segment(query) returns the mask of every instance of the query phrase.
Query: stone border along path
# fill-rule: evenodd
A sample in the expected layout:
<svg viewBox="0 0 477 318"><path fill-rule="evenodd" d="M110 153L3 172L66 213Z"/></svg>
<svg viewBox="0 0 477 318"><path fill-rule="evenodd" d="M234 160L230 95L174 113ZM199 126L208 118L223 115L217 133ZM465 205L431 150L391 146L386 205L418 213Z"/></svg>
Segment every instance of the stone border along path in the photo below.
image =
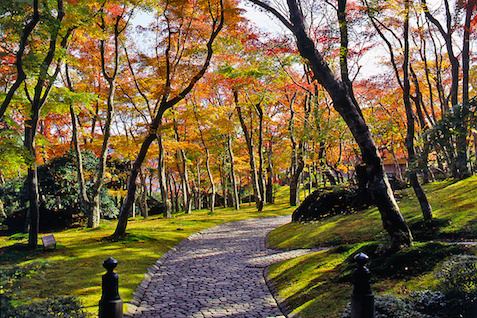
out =
<svg viewBox="0 0 477 318"><path fill-rule="evenodd" d="M290 221L290 215L246 220L222 224L191 235L163 255L149 270L143 282L138 286L133 299L127 306L129 312L125 316L147 318L151 317L170 318L195 317L208 317L247 318L251 317L266 318L286 318L280 307L286 312L289 311L285 304L277 301L271 293L265 279L266 267L276 262L319 251L319 249L307 249L287 251L268 249L266 239L269 232L275 228Z"/></svg>

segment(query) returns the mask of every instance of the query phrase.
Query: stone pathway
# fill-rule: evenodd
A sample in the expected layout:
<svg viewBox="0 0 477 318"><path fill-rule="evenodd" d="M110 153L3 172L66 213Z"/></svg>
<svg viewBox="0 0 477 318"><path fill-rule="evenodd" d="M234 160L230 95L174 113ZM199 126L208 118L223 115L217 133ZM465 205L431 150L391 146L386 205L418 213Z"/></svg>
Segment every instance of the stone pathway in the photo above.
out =
<svg viewBox="0 0 477 318"><path fill-rule="evenodd" d="M273 229L290 221L290 215L247 220L219 225L194 234L182 241L175 247L163 255L149 271L144 280L137 289L134 298L128 306L130 316L144 318L148 317L171 318L194 317L218 317L237 318L242 317L277 318L285 317L268 287L264 278L265 268L273 263L306 254L317 250L297 250L285 252L266 248L266 236Z"/></svg>

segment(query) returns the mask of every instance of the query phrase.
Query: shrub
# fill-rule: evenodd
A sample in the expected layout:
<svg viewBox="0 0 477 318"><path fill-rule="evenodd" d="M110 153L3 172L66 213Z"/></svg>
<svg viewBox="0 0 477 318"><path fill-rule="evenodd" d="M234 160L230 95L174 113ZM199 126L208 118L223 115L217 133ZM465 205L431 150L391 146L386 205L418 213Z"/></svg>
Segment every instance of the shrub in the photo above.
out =
<svg viewBox="0 0 477 318"><path fill-rule="evenodd" d="M439 291L423 290L425 291L420 291L409 294L412 300L415 308L419 311L427 314L431 314L442 313L446 308L446 299L445 294Z"/></svg>
<svg viewBox="0 0 477 318"><path fill-rule="evenodd" d="M375 296L375 318L436 318L440 317L434 314L431 316L419 311L415 303L412 299L405 298L392 295L385 295L381 296ZM342 315L343 318L351 318L351 306L349 303Z"/></svg>
<svg viewBox="0 0 477 318"><path fill-rule="evenodd" d="M80 302L79 302L75 296L59 296L41 301L24 304L15 307L10 304L5 304L0 314L0 318L8 318L12 317L19 318L29 318L33 317L40 318L60 317L65 318L85 318L89 316L82 310Z"/></svg>
<svg viewBox="0 0 477 318"><path fill-rule="evenodd" d="M477 257L469 255L455 255L445 262L440 271L436 275L439 281L445 292L461 294L467 297L475 297L477 293Z"/></svg>
<svg viewBox="0 0 477 318"><path fill-rule="evenodd" d="M477 305L477 257L469 255L455 255L443 264L442 269L436 273L436 277L439 279L439 283L446 295L447 299L448 310L453 316L466 317L476 317Z"/></svg>
<svg viewBox="0 0 477 318"><path fill-rule="evenodd" d="M78 299L73 296L57 296L44 300L18 304L19 300L14 300L12 296L18 293L18 279L24 276L28 277L39 274L42 269L49 266L48 262L39 262L23 266L15 266L11 268L0 268L0 318L29 318L33 317L38 318L63 317L64 318L83 318L89 316L84 312Z"/></svg>

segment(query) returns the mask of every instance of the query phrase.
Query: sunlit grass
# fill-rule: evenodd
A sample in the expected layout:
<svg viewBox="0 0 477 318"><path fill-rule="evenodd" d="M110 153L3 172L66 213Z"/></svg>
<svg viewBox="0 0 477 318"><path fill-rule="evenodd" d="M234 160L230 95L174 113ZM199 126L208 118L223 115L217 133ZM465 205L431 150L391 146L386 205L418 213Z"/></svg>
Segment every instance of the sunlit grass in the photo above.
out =
<svg viewBox="0 0 477 318"><path fill-rule="evenodd" d="M291 214L295 208L288 205L288 187L278 189L276 204L266 205L263 212L257 213L253 204L242 204L240 212L230 208L216 210L212 216L208 210L194 211L191 215L177 214L171 219L155 216L148 219L136 218L129 221L127 238L116 242L108 239L115 229L116 221L105 221L95 230L79 228L54 233L58 242L58 248L44 253L40 250L32 252L25 248L26 242L10 240L6 237L0 237L0 266L36 264L46 264L37 274L22 278L18 300L37 299L58 295L77 295L88 311L96 314L101 293L101 277L104 273L101 262L111 256L119 261L116 271L119 275L121 296L126 303L131 300L137 285L142 281L147 270L162 255L190 234L221 223L249 218ZM382 229L381 216L375 207L358 213L346 216L339 215L318 222L306 224L290 223L279 228L270 234L270 244L285 248L297 248L319 246L338 246L334 249L305 256L273 265L270 273L281 295L301 317L338 317L349 300L352 285L341 276L350 269L349 258L361 248L380 247L384 249L387 244L387 235ZM477 237L477 215L473 210L477 203L477 176L457 183L444 181L425 186L434 212L434 221L423 222L418 203L411 189L406 189L397 195L402 213L409 222L417 241L452 239L469 239ZM373 280L373 290L377 293L391 292L405 295L411 291L434 287L436 283L433 271L425 271L418 275ZM426 247L417 243L415 248L407 251L410 255ZM442 263L446 257L439 256L438 264Z"/></svg>
<svg viewBox="0 0 477 318"><path fill-rule="evenodd" d="M387 238L382 229L380 215L375 207L359 213L345 216L336 216L312 223L301 224L297 223L286 224L273 231L269 237L271 245L287 248L294 248L335 245L340 247L327 251L304 256L298 259L288 260L271 266L269 275L274 281L281 297L287 300L294 313L303 318L326 317L340 317L344 308L349 301L352 288L349 279L343 278L344 273L349 276L354 265L349 258L361 249L369 250L368 254L376 258L375 263L389 262L384 268L370 262L369 266L374 273L373 288L375 294L388 293L407 295L413 291L435 288L437 283L434 272L445 260L447 255L458 253L476 254L476 249L457 246L446 247L445 245L416 243L414 247L406 249L395 257L374 255L378 249L385 250L388 245ZM459 182L443 181L424 186L434 212L434 219L430 222L423 222L419 204L411 188L397 194L401 211L412 229L416 240L425 242L430 240L465 239L473 240L477 238L477 215L474 210L477 205L477 176Z"/></svg>
<svg viewBox="0 0 477 318"><path fill-rule="evenodd" d="M9 240L8 237L0 237L0 266L7 267L15 264L22 265L45 263L40 274L21 278L20 283L20 291L19 300L40 299L58 295L77 295L88 312L97 313L101 292L101 276L106 272L100 263L110 256L120 261L116 270L120 281L120 295L126 303L130 301L136 288L142 281L147 270L166 252L192 233L226 222L252 218L290 214L294 211L286 202L288 187L281 187L277 193L277 204L265 205L263 212L257 212L253 204L243 204L238 212L232 208L218 208L214 214L210 215L208 210L195 211L191 214L176 214L173 218L165 219L161 216L155 216L145 219L139 217L128 221L127 235L123 240L113 241L108 238L114 231L117 221L103 221L99 228L93 229L76 228L54 233L58 245L57 249L42 252L40 247L37 251L31 251L26 248L26 240L20 241Z"/></svg>

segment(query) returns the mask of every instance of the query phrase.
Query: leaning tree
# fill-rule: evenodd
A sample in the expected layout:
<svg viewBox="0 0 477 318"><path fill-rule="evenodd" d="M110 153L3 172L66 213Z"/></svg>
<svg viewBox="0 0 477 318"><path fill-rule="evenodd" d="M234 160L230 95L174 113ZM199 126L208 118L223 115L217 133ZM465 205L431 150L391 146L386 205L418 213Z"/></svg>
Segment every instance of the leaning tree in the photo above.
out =
<svg viewBox="0 0 477 318"><path fill-rule="evenodd" d="M363 161L366 165L366 169L368 180L368 189L381 214L383 225L391 239L392 248L399 248L400 245L412 245L412 235L406 222L401 214L384 171L383 163L373 138L357 103L351 96L347 86L336 77L316 47L305 26L305 19L298 0L287 0L287 17L266 2L259 0L248 0L272 14L281 21L283 25L293 33L300 55L307 60L315 80L326 89L332 100L334 108L343 118L351 132L360 149Z"/></svg>

